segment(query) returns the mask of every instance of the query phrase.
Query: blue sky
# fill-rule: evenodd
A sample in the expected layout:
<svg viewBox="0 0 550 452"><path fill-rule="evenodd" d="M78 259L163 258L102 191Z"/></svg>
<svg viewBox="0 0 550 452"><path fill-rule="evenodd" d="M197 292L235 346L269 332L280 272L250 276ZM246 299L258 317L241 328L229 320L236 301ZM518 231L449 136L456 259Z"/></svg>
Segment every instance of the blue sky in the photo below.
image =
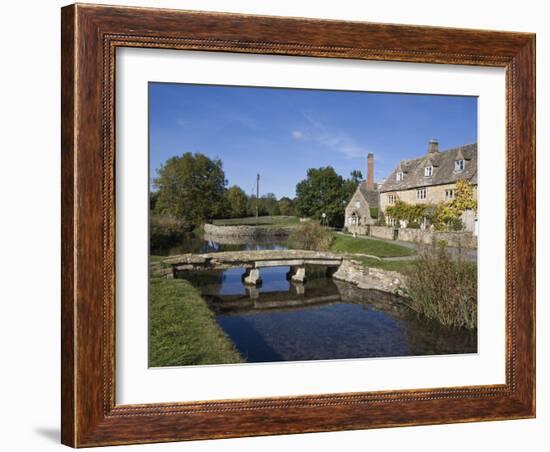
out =
<svg viewBox="0 0 550 452"><path fill-rule="evenodd" d="M413 158L425 154L430 138L438 138L442 150L477 141L477 97L287 89L155 83L149 83L150 140L150 177L154 178L160 165L169 158L190 151L221 159L229 186L238 185L250 195L255 185L256 172L261 174L260 195L272 192L278 197L285 196L294 197L296 184L305 178L307 169L312 167L331 166L345 178L352 170L359 169L365 178L367 153L372 152L375 158L375 181L382 181L401 160Z"/></svg>

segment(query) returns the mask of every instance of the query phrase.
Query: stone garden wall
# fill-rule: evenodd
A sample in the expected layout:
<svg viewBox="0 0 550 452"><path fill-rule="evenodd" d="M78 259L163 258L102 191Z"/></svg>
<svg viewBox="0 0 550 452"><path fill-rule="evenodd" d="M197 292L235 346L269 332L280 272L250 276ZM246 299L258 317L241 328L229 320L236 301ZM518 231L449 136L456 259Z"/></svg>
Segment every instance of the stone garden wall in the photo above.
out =
<svg viewBox="0 0 550 452"><path fill-rule="evenodd" d="M443 241L449 246L454 247L477 248L477 236L470 232L441 232L410 228L399 228L395 229L390 227L382 226L370 226L370 231L361 232L357 231L358 235L369 235L373 237L389 240L399 240L424 244L431 244L435 240L436 242Z"/></svg>
<svg viewBox="0 0 550 452"><path fill-rule="evenodd" d="M346 228L349 233L359 235L369 235L370 225L347 225Z"/></svg>
<svg viewBox="0 0 550 452"><path fill-rule="evenodd" d="M393 240L394 238L394 229L389 227L383 226L371 226L370 229L370 235L373 237L389 240Z"/></svg>
<svg viewBox="0 0 550 452"><path fill-rule="evenodd" d="M291 226L287 227L282 226L278 227L268 226L251 226L247 225L229 226L219 226L207 223L204 226L204 232L210 236L227 237L254 238L280 237L285 238L289 236L293 229Z"/></svg>
<svg viewBox="0 0 550 452"><path fill-rule="evenodd" d="M414 242L425 244L431 244L434 240L437 242L444 241L447 245L452 247L477 248L477 237L469 232L439 232L426 230L407 228L399 228L397 234L397 240L400 240Z"/></svg>

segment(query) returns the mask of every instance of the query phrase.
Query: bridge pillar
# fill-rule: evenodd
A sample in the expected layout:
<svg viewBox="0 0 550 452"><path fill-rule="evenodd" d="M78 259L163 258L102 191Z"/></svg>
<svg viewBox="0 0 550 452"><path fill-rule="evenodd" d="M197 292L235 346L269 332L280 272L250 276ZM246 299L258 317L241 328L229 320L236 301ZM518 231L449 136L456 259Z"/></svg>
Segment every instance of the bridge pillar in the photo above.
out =
<svg viewBox="0 0 550 452"><path fill-rule="evenodd" d="M302 283L305 281L306 277L305 266L292 266L291 265L290 270L287 274L287 279L289 279L294 282Z"/></svg>
<svg viewBox="0 0 550 452"><path fill-rule="evenodd" d="M260 292L257 286L253 285L248 285L246 288L248 295L250 299L258 299L260 295Z"/></svg>
<svg viewBox="0 0 550 452"><path fill-rule="evenodd" d="M248 268L249 269L246 269L244 275L243 273L242 279L245 285L253 285L255 286L260 284L261 282L261 278L259 269L255 268Z"/></svg>
<svg viewBox="0 0 550 452"><path fill-rule="evenodd" d="M297 295L305 295L305 286L303 283L297 282L293 282L291 285L292 288L296 294Z"/></svg>

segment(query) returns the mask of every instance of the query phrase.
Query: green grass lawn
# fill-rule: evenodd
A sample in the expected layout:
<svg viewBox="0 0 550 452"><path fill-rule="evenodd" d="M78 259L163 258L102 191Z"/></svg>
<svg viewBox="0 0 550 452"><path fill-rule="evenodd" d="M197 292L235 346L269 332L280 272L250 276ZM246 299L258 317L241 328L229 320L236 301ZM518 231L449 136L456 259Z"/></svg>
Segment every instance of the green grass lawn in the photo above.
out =
<svg viewBox="0 0 550 452"><path fill-rule="evenodd" d="M356 256L355 260L361 261L364 266L370 267L379 268L383 270L394 271L404 273L412 269L414 265L414 260L402 260L386 261L360 256Z"/></svg>
<svg viewBox="0 0 550 452"><path fill-rule="evenodd" d="M299 224L299 218L294 216L259 216L257 222L255 217L238 218L224 219L214 220L212 224L220 226L229 225L255 225L257 224L261 226L290 226Z"/></svg>
<svg viewBox="0 0 550 452"><path fill-rule="evenodd" d="M150 277L150 350L149 365L153 367L169 366L239 363L244 361L231 341L217 324L212 313L198 291L186 280Z"/></svg>
<svg viewBox="0 0 550 452"><path fill-rule="evenodd" d="M368 254L379 257L396 257L409 256L415 254L414 250L394 243L370 238L339 235L335 235L334 241L331 246L331 251L345 253L353 253Z"/></svg>

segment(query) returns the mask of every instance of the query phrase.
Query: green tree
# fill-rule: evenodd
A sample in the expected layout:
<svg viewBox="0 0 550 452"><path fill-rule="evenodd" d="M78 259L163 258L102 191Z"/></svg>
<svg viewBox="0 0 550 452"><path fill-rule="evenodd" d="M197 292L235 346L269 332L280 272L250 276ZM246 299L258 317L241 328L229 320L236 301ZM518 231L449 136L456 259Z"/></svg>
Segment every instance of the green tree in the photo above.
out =
<svg viewBox="0 0 550 452"><path fill-rule="evenodd" d="M282 197L278 202L280 213L282 215L288 216L293 214L293 202L290 198L286 197Z"/></svg>
<svg viewBox="0 0 550 452"><path fill-rule="evenodd" d="M298 183L296 187L296 195L295 204L299 215L313 218L321 220L323 212L326 216L326 221L329 226L342 226L344 221L344 208L356 187L352 181L346 181L339 175L335 171L331 166L318 168L310 168L307 172L307 178Z"/></svg>
<svg viewBox="0 0 550 452"><path fill-rule="evenodd" d="M198 224L203 221L224 215L225 204L224 195L226 182L221 160L217 159L213 160L202 154L188 152L180 156L173 157L167 160L157 171L158 176L154 181L158 194L155 210L158 214L165 215L184 220L191 224Z"/></svg>
<svg viewBox="0 0 550 452"><path fill-rule="evenodd" d="M280 215L280 211L275 193L268 193L264 196L260 197L260 207L263 214L273 216Z"/></svg>
<svg viewBox="0 0 550 452"><path fill-rule="evenodd" d="M239 187L235 185L227 189L224 194L227 205L228 215L233 218L245 217L247 213L248 198L245 192Z"/></svg>
<svg viewBox="0 0 550 452"><path fill-rule="evenodd" d="M357 170L353 170L350 174L350 180L357 184L359 184L363 179L363 177L361 171Z"/></svg>
<svg viewBox="0 0 550 452"><path fill-rule="evenodd" d="M350 179L344 180L342 188L342 194L347 203L353 195L362 179L362 176L360 171L355 170L350 173Z"/></svg>
<svg viewBox="0 0 550 452"><path fill-rule="evenodd" d="M264 215L266 214L262 212L262 207L260 203L257 199L255 194L253 194L248 198L247 207L247 216L255 216L256 214L256 210L258 204L258 215Z"/></svg>
<svg viewBox="0 0 550 452"><path fill-rule="evenodd" d="M151 211L155 211L156 204L158 199L158 192L156 191L150 191L149 196L149 210Z"/></svg>

